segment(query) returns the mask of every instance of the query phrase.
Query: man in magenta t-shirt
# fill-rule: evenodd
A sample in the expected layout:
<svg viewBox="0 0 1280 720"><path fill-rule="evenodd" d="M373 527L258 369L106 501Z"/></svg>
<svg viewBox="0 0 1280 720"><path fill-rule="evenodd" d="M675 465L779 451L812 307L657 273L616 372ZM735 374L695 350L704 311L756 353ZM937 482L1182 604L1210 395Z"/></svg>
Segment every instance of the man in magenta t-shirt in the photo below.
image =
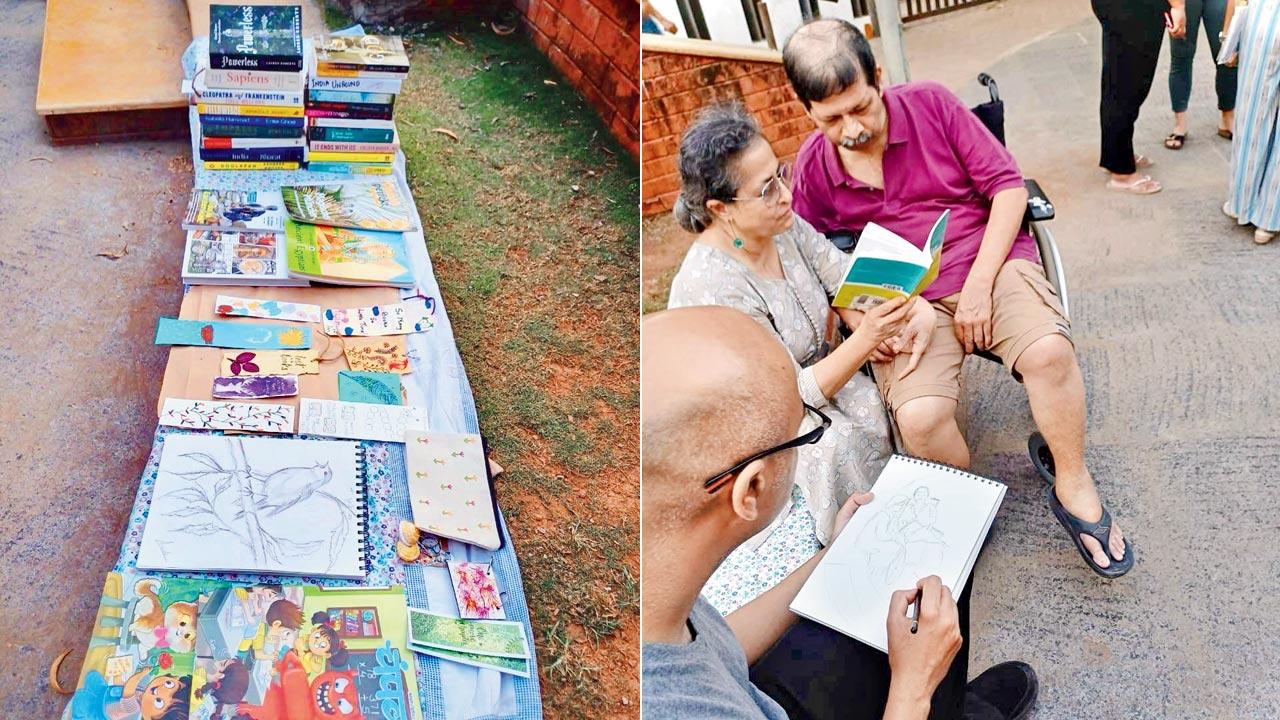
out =
<svg viewBox="0 0 1280 720"><path fill-rule="evenodd" d="M907 371L908 354L896 354L887 342L873 358L877 381L911 453L962 467L969 466L970 454L955 417L960 395L960 371L966 353L990 350L1025 383L1033 415L1055 458L1056 481L1047 498L1090 566L1102 575L1119 576L1133 565L1132 551L1103 507L1084 459L1085 393L1064 313L1055 291L1044 275L1033 238L1021 228L1028 196L1014 158L957 97L939 84L924 82L882 87L880 72L867 41L855 27L840 20L819 20L801 27L786 44L783 64L793 87L817 128L796 154L792 208L822 233L859 232L872 220L921 247L941 212L951 210L938 276L922 296L936 308L937 324L916 370Z"/></svg>

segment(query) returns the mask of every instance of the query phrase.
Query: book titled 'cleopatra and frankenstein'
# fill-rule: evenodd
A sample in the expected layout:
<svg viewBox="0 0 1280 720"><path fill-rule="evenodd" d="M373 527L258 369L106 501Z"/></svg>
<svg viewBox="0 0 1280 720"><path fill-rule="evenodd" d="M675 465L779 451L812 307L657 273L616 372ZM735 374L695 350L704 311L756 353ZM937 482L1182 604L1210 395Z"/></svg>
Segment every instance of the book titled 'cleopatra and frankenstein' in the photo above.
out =
<svg viewBox="0 0 1280 720"><path fill-rule="evenodd" d="M297 170L306 159L305 74L301 5L230 5L214 4L210 6L209 52L206 65L192 82L201 129L199 156L207 170Z"/></svg>
<svg viewBox="0 0 1280 720"><path fill-rule="evenodd" d="M389 175L400 143L393 117L396 97L409 70L409 60L401 39L395 36L330 34L313 38L314 53L307 90L306 113L310 127L308 131L309 169L345 175Z"/></svg>

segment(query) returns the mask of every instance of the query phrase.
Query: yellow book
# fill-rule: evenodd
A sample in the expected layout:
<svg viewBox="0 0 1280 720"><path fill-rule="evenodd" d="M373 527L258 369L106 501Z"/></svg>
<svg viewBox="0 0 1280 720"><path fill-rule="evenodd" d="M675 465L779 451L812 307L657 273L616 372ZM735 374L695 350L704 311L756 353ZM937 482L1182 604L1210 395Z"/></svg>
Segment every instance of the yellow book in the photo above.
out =
<svg viewBox="0 0 1280 720"><path fill-rule="evenodd" d="M295 170L300 168L300 162L266 162L244 161L204 161L203 166L205 170Z"/></svg>
<svg viewBox="0 0 1280 720"><path fill-rule="evenodd" d="M305 111L303 107L294 107L259 105L244 105L199 103L196 110L202 115L230 115L276 117L303 117Z"/></svg>
<svg viewBox="0 0 1280 720"><path fill-rule="evenodd" d="M314 151L309 153L308 160L315 162L353 162L376 163L391 163L394 159L394 153L368 153L325 151Z"/></svg>

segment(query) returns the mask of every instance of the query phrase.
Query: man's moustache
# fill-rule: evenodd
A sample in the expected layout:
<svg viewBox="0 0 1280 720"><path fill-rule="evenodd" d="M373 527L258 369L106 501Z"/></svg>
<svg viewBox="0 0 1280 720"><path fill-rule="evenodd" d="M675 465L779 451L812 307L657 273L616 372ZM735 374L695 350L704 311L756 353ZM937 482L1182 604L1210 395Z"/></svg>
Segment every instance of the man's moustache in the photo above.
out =
<svg viewBox="0 0 1280 720"><path fill-rule="evenodd" d="M840 141L840 146L845 149L854 149L859 146L868 142L872 136L870 132L864 131L855 138L842 137Z"/></svg>

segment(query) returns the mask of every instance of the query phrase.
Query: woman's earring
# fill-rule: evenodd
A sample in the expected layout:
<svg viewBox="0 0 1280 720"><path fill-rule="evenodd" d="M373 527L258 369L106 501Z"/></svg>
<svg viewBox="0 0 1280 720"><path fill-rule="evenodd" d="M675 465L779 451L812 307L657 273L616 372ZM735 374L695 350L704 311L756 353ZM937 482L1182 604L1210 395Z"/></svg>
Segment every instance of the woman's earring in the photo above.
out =
<svg viewBox="0 0 1280 720"><path fill-rule="evenodd" d="M738 249L740 249L745 245L742 239L738 237L735 237L732 242L733 246Z"/></svg>

